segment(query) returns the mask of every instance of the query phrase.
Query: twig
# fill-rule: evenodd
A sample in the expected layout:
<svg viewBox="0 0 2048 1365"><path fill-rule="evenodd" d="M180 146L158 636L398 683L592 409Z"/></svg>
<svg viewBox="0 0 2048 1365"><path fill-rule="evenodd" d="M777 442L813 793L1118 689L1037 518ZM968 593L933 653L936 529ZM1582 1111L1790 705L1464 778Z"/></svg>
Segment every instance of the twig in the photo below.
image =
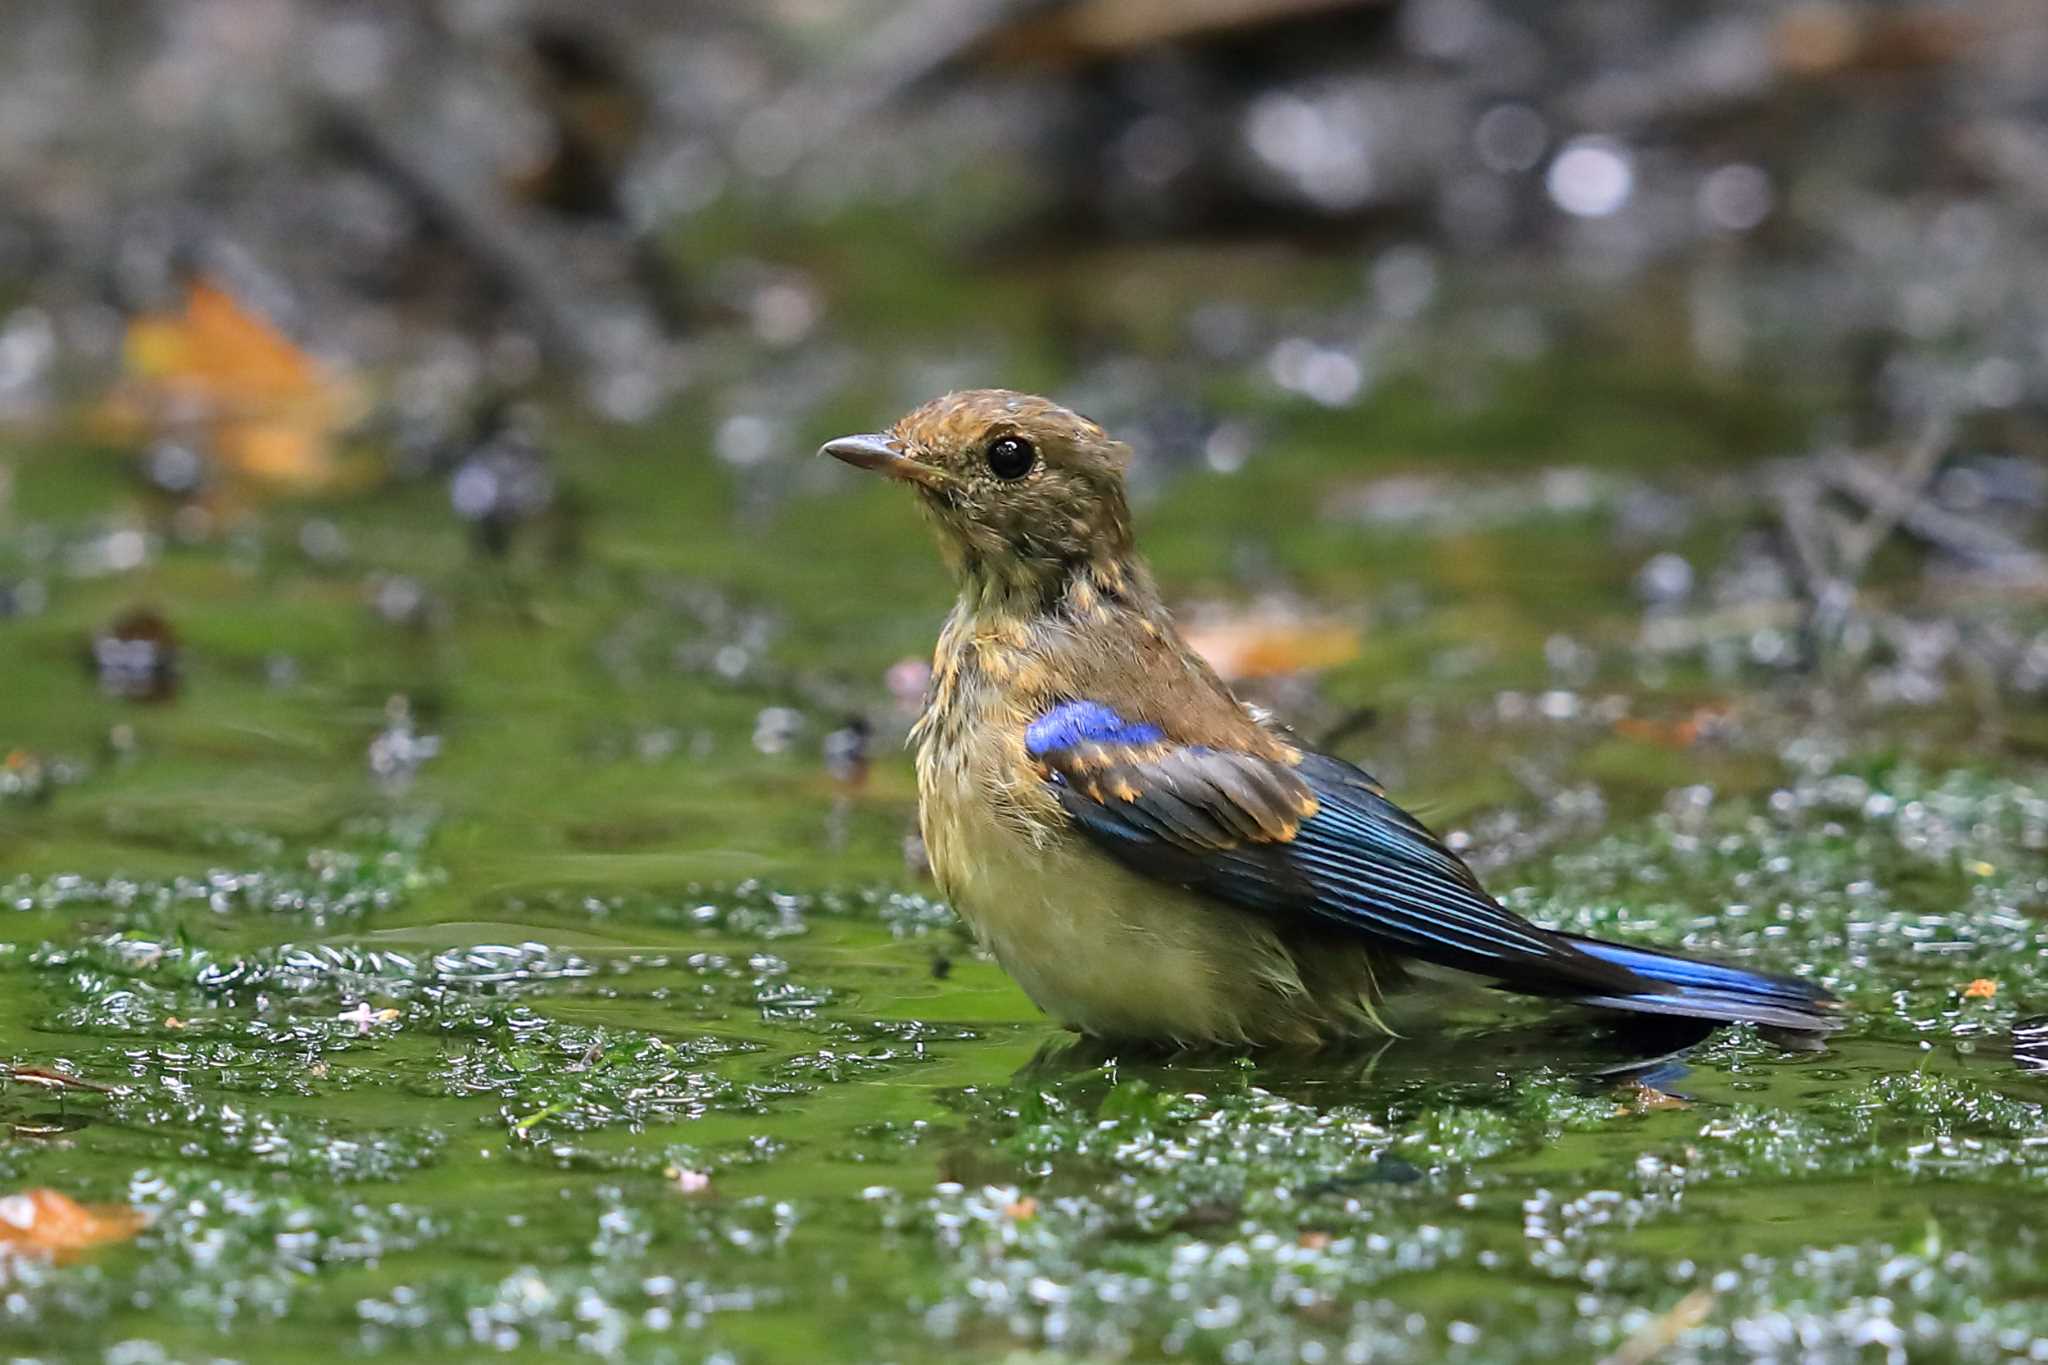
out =
<svg viewBox="0 0 2048 1365"><path fill-rule="evenodd" d="M1945 413L1931 419L1902 462L1896 478L1874 471L1856 476L1872 483L1871 496L1862 500L1868 513L1859 525L1831 525L1822 501L1827 471L1836 467L1868 471L1868 463L1850 454L1838 454L1820 462L1820 479L1803 470L1779 481L1776 492L1779 515L1810 610L1807 632L1822 649L1834 640L1854 609L1859 585L1877 551L1925 499L1925 492L1949 447L1953 426Z"/></svg>
<svg viewBox="0 0 2048 1365"><path fill-rule="evenodd" d="M586 372L602 372L611 358L600 337L599 320L580 302L554 255L522 229L507 206L495 205L464 178L433 165L385 120L360 105L333 98L321 98L317 109L339 143L402 193L429 222L463 246L497 281L532 306L545 343L563 360Z"/></svg>
<svg viewBox="0 0 2048 1365"><path fill-rule="evenodd" d="M36 1086L55 1091L80 1090L104 1094L125 1094L125 1087L103 1084L46 1068L31 1066L13 1066L0 1073L0 1080Z"/></svg>
<svg viewBox="0 0 2048 1365"><path fill-rule="evenodd" d="M1975 519L1947 511L1923 497L1908 504L1897 524L1901 531L1973 565L1995 569L2024 581L2048 583L2048 559L2000 530ZM1838 458L1823 462L1819 474L1832 490L1865 506L1895 505L1901 492L1886 473L1858 460Z"/></svg>
<svg viewBox="0 0 2048 1365"><path fill-rule="evenodd" d="M799 154L809 157L832 145L841 134L895 104L978 45L1019 13L1045 0L922 0L895 8L842 61L777 96L768 116L802 132L806 141Z"/></svg>
<svg viewBox="0 0 2048 1365"><path fill-rule="evenodd" d="M1793 564L1807 597L1816 603L1839 592L1846 586L1830 563L1829 538L1825 533L1820 484L1802 471L1779 481L1775 494L1779 519L1792 553Z"/></svg>
<svg viewBox="0 0 2048 1365"><path fill-rule="evenodd" d="M1926 490L1953 442L1953 421L1944 411L1931 418L1892 478L1878 477L1884 493L1868 500L1869 515L1863 524L1852 532L1843 546L1843 576L1852 582L1859 581L1875 553L1925 498ZM1864 463L1844 454L1835 460L1855 466Z"/></svg>
<svg viewBox="0 0 2048 1365"><path fill-rule="evenodd" d="M1375 8L1385 0L1075 0L1036 20L1020 23L1002 35L1006 46L1044 55L1086 60L1121 57L1159 47L1326 13Z"/></svg>
<svg viewBox="0 0 2048 1365"><path fill-rule="evenodd" d="M1822 486L1804 471L1781 482L1777 490L1778 511L1807 605L1800 627L1807 662L1829 659L1856 602L1857 590L1854 578L1837 568L1843 536L1827 523L1831 515L1822 505Z"/></svg>

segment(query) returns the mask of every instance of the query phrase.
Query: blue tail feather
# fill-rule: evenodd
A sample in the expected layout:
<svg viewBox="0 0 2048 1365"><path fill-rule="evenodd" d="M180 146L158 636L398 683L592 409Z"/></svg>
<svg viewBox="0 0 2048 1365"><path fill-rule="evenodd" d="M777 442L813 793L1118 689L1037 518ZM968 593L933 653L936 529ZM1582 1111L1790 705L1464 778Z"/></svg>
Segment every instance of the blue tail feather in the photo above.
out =
<svg viewBox="0 0 2048 1365"><path fill-rule="evenodd" d="M1675 989L1671 991L1582 997L1583 1004L1637 1012L1743 1021L1806 1032L1828 1032L1841 1027L1836 998L1824 988L1804 980L1568 934L1573 945L1585 953Z"/></svg>

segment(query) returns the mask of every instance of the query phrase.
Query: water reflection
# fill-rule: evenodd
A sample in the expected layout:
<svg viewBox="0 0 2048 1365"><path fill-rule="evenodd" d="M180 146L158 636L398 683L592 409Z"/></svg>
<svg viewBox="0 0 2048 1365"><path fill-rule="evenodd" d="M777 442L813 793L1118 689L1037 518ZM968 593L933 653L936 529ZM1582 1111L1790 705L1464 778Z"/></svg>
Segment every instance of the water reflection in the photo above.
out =
<svg viewBox="0 0 2048 1365"><path fill-rule="evenodd" d="M1046 1083L1099 1070L1108 1084L1137 1075L1182 1088L1253 1077L1261 1087L1298 1098L1335 1088L1383 1091L1423 1084L1462 1085L1542 1073L1607 1082L1629 1080L1661 1090L1687 1073L1680 1056L1715 1031L1710 1022L1683 1019L1593 1020L1582 1014L1535 1021L1476 1016L1448 1022L1412 1036L1362 1041L1347 1049L1304 1052L1274 1049L1247 1054L1240 1049L1152 1049L1088 1038L1063 1038L1048 1042L1016 1076L1018 1083Z"/></svg>

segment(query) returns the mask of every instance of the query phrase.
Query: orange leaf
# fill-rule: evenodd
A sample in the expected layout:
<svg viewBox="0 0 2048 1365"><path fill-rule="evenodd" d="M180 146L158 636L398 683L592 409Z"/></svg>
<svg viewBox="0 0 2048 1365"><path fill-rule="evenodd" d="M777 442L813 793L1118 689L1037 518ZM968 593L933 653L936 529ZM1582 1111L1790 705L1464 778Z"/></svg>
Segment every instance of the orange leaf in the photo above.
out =
<svg viewBox="0 0 2048 1365"><path fill-rule="evenodd" d="M1971 981L1962 990L1963 999L1980 1000L1987 1000L1995 997L1999 988L1998 983L1994 980L1986 978L1979 978Z"/></svg>
<svg viewBox="0 0 2048 1365"><path fill-rule="evenodd" d="M351 416L356 402L351 386L325 369L265 318L244 308L230 293L202 279L190 285L182 311L140 315L131 321L123 345L129 379L115 400L116 413L139 417L152 428L198 428L207 438L205 446L232 471L259 482L304 488L322 487L334 478L334 441Z"/></svg>
<svg viewBox="0 0 2048 1365"><path fill-rule="evenodd" d="M1617 1105L1615 1112L1619 1116L1666 1110L1683 1110L1691 1107L1690 1103L1684 1099L1639 1081L1627 1082L1625 1102Z"/></svg>
<svg viewBox="0 0 2048 1365"><path fill-rule="evenodd" d="M97 1246L129 1240L146 1224L142 1212L122 1205L85 1205L49 1188L38 1188L0 1198L0 1262L10 1255L29 1255L60 1258Z"/></svg>
<svg viewBox="0 0 2048 1365"><path fill-rule="evenodd" d="M1614 724L1615 732L1626 739L1680 749L1689 748L1723 729L1728 712L1726 706L1714 704L1697 707L1681 720L1669 721L1629 716L1620 717Z"/></svg>
<svg viewBox="0 0 2048 1365"><path fill-rule="evenodd" d="M1355 658L1361 649L1360 631L1350 623L1316 618L1292 619L1250 615L1184 625L1183 634L1190 646L1226 680L1273 676L1333 667Z"/></svg>
<svg viewBox="0 0 2048 1365"><path fill-rule="evenodd" d="M161 379L220 401L276 401L318 395L329 383L316 363L267 320L243 308L228 292L202 279L190 284L183 313L138 316L130 326L124 350L131 369L143 377Z"/></svg>

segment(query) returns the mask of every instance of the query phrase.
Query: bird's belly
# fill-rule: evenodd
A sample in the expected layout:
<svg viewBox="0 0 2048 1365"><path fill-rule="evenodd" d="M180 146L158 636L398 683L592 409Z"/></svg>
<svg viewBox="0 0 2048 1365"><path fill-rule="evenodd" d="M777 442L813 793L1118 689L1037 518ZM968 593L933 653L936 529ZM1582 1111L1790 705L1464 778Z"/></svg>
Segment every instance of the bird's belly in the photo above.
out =
<svg viewBox="0 0 2048 1365"><path fill-rule="evenodd" d="M1364 949L1325 951L1311 972L1298 957L1302 944L1287 942L1265 919L1129 872L1080 839L1061 831L1039 842L997 817L987 803L927 789L922 818L934 872L951 903L1035 1003L1064 1026L1097 1036L1184 1042L1315 1042L1374 1029L1372 965Z"/></svg>

